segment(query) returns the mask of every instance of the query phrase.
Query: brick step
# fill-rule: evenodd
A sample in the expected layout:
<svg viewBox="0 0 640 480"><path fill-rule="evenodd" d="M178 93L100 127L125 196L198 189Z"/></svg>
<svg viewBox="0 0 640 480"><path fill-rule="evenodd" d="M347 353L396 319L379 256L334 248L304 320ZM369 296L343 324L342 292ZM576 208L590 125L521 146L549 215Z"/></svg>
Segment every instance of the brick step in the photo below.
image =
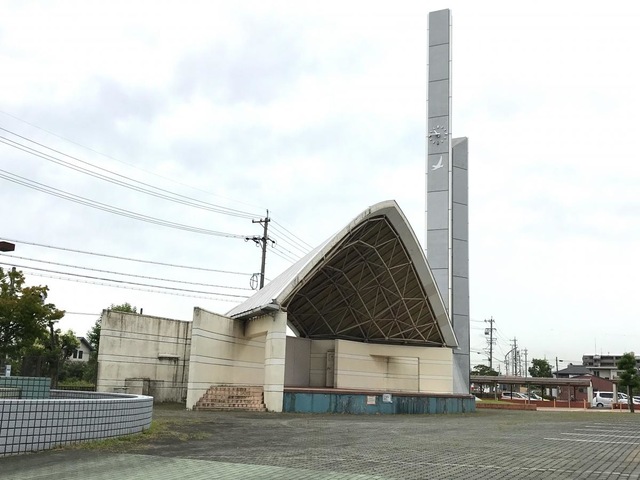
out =
<svg viewBox="0 0 640 480"><path fill-rule="evenodd" d="M261 412L265 412L267 411L266 407L253 407L247 408L225 407L197 407L197 411L238 411Z"/></svg>
<svg viewBox="0 0 640 480"><path fill-rule="evenodd" d="M233 403L211 402L203 402L196 405L199 409L200 407L207 408L262 408L264 405L261 403Z"/></svg>
<svg viewBox="0 0 640 480"><path fill-rule="evenodd" d="M262 390L248 391L213 391L209 390L204 394L215 395L223 395L227 396L229 395L250 396L254 395L256 396L260 396L263 394Z"/></svg>
<svg viewBox="0 0 640 480"><path fill-rule="evenodd" d="M196 404L194 408L197 410L222 411L267 411L263 399L263 388L254 386L237 386L224 385L220 386L212 386L206 391Z"/></svg>
<svg viewBox="0 0 640 480"><path fill-rule="evenodd" d="M222 400L222 401L226 400L239 401L252 400L254 399L258 401L262 401L262 395L259 396L255 395L248 395L244 396L234 395L227 396L221 395L204 395L200 400Z"/></svg>
<svg viewBox="0 0 640 480"><path fill-rule="evenodd" d="M202 397L198 402L213 402L236 403L263 403L263 397L244 397L240 398L222 397Z"/></svg>

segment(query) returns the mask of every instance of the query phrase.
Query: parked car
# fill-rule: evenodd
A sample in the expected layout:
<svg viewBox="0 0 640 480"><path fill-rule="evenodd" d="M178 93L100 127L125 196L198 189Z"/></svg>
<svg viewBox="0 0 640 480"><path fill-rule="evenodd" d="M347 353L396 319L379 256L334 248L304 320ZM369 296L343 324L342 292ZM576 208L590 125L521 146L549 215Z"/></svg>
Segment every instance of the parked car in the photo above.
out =
<svg viewBox="0 0 640 480"><path fill-rule="evenodd" d="M629 399L627 394L623 393L618 393L618 403L621 404L628 404ZM636 405L640 405L640 397L635 397L635 395L632 399L633 404Z"/></svg>
<svg viewBox="0 0 640 480"><path fill-rule="evenodd" d="M613 392L597 391L594 395L592 402L592 407L603 408L605 407L610 408L613 401Z"/></svg>
<svg viewBox="0 0 640 480"><path fill-rule="evenodd" d="M501 397L504 400L527 400L528 398L526 395L518 392L513 392L506 391L502 392Z"/></svg>
<svg viewBox="0 0 640 480"><path fill-rule="evenodd" d="M594 397L592 401L592 407L602 408L604 407L611 408L613 401L613 392L597 391L599 392L595 392ZM618 392L618 404L628 404L628 395L622 392ZM635 396L633 400L634 405L640 405L640 401L637 401Z"/></svg>
<svg viewBox="0 0 640 480"><path fill-rule="evenodd" d="M527 394L526 393L523 395L528 396L529 399L535 401L542 401L543 399L542 397L533 392Z"/></svg>

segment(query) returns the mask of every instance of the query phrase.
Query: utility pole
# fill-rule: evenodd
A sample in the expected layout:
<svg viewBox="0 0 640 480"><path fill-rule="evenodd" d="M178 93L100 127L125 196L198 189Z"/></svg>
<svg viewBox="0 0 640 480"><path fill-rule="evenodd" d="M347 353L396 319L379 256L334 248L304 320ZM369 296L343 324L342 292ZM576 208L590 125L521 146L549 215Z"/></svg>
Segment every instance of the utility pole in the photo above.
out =
<svg viewBox="0 0 640 480"><path fill-rule="evenodd" d="M267 209L267 214L265 218L257 220L252 220L252 223L260 223L263 227L263 235L261 238L260 236L246 237L245 240L246 241L252 240L257 246L261 247L262 251L261 266L259 288L261 290L264 286L265 275L266 259L266 251L268 241L275 245L275 241L268 237L268 225L271 220L269 217L269 212Z"/></svg>
<svg viewBox="0 0 640 480"><path fill-rule="evenodd" d="M524 352L525 363L524 366L525 378L529 377L528 376L528 362L527 357L528 351L525 347Z"/></svg>
<svg viewBox="0 0 640 480"><path fill-rule="evenodd" d="M491 316L489 320L484 320L484 322L489 323L490 327L489 328L485 328L485 335L489 334L489 368L492 369L493 353L493 346L494 344L493 333L495 329L493 325L495 321Z"/></svg>
<svg viewBox="0 0 640 480"><path fill-rule="evenodd" d="M518 361L519 355L517 345L517 338L514 337L513 342L513 350L512 348L513 356L513 374L514 376L518 376L518 367L519 359Z"/></svg>

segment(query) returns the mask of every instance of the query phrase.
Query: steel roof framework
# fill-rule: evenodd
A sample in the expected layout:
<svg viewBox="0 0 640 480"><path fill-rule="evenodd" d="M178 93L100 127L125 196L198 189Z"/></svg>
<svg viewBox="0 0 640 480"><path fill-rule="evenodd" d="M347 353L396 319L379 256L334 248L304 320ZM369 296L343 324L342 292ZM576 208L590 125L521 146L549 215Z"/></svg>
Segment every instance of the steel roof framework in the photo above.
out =
<svg viewBox="0 0 640 480"><path fill-rule="evenodd" d="M332 248L307 279L288 298L288 302L282 305L287 310L289 323L303 337L318 339L344 339L378 343L433 346L443 346L445 342L428 300L424 287L402 240L386 216L372 216L358 225L336 245Z"/></svg>

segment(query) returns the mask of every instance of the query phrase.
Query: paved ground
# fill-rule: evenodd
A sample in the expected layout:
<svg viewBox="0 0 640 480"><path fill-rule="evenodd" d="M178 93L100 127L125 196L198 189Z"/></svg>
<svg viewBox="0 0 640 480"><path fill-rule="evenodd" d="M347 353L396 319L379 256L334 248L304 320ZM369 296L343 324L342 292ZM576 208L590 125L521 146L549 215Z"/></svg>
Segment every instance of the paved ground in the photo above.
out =
<svg viewBox="0 0 640 480"><path fill-rule="evenodd" d="M152 433L123 441L112 441L0 459L0 479L51 479L62 480L85 479L329 479L582 479L617 480L640 479L640 415L615 412L539 412L483 411L468 415L408 416L299 415L295 414L189 412L162 406L154 411L155 426Z"/></svg>

